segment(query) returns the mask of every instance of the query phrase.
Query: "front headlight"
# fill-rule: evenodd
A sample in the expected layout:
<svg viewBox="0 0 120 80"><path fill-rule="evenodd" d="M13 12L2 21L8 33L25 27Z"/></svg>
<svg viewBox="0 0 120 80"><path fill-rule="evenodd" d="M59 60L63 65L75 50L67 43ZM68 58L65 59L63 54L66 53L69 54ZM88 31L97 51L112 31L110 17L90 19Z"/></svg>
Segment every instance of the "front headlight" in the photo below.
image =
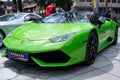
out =
<svg viewBox="0 0 120 80"><path fill-rule="evenodd" d="M65 41L72 37L75 33L70 33L72 34L68 34L66 35L53 38L50 39L51 42L55 43Z"/></svg>

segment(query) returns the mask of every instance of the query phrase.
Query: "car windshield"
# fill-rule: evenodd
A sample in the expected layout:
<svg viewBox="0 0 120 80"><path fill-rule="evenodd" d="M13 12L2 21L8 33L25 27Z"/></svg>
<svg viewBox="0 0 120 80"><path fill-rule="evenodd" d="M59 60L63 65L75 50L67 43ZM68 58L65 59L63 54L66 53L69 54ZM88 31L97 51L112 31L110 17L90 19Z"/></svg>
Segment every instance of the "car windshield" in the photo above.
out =
<svg viewBox="0 0 120 80"><path fill-rule="evenodd" d="M82 22L87 22L88 20L87 15L83 12L72 12L68 13L60 13L54 14L44 18L44 19L41 20L45 23L69 23Z"/></svg>
<svg viewBox="0 0 120 80"><path fill-rule="evenodd" d="M4 15L0 17L0 21L11 21L16 19L20 19L24 14L6 14L8 15Z"/></svg>
<svg viewBox="0 0 120 80"><path fill-rule="evenodd" d="M45 17L42 21L46 23L60 23L64 22L65 18L63 15L64 14L54 14L52 15L51 15L47 17Z"/></svg>

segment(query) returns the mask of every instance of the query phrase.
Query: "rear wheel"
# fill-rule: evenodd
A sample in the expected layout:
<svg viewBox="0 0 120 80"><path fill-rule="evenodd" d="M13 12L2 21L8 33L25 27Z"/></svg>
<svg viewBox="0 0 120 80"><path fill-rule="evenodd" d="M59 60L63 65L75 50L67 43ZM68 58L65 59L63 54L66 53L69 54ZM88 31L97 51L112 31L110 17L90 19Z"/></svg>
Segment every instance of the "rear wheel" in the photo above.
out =
<svg viewBox="0 0 120 80"><path fill-rule="evenodd" d="M96 33L95 32L91 32L88 39L87 43L86 52L85 63L86 65L90 65L94 63L96 58L98 47L98 37Z"/></svg>
<svg viewBox="0 0 120 80"><path fill-rule="evenodd" d="M112 44L112 45L116 45L118 40L118 27L116 27L114 38L114 40Z"/></svg>
<svg viewBox="0 0 120 80"><path fill-rule="evenodd" d="M3 44L3 40L5 36L4 35L2 31L0 31L0 48L4 46Z"/></svg>

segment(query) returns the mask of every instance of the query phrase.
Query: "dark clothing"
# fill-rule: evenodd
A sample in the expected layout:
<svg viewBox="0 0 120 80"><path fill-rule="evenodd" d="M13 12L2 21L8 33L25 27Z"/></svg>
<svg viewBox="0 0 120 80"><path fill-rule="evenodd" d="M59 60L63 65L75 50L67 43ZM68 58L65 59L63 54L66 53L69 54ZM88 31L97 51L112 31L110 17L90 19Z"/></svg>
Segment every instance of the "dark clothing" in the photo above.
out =
<svg viewBox="0 0 120 80"><path fill-rule="evenodd" d="M48 16L54 13L56 13L56 9L55 9L54 5L50 4L52 5L49 5L46 9L46 16Z"/></svg>
<svg viewBox="0 0 120 80"><path fill-rule="evenodd" d="M105 15L105 17L110 18L111 18L111 11L108 11Z"/></svg>
<svg viewBox="0 0 120 80"><path fill-rule="evenodd" d="M112 12L111 19L112 17L112 21L113 19L116 23L117 21L117 16L115 12Z"/></svg>
<svg viewBox="0 0 120 80"><path fill-rule="evenodd" d="M0 16L3 15L5 14L3 13L5 13L3 8L0 8Z"/></svg>
<svg viewBox="0 0 120 80"><path fill-rule="evenodd" d="M52 14L57 12L56 11L56 10L53 6L52 13Z"/></svg>
<svg viewBox="0 0 120 80"><path fill-rule="evenodd" d="M65 11L70 11L71 9L72 4L69 3L65 5Z"/></svg>
<svg viewBox="0 0 120 80"><path fill-rule="evenodd" d="M113 17L113 19L116 23L117 22L117 18L115 17Z"/></svg>

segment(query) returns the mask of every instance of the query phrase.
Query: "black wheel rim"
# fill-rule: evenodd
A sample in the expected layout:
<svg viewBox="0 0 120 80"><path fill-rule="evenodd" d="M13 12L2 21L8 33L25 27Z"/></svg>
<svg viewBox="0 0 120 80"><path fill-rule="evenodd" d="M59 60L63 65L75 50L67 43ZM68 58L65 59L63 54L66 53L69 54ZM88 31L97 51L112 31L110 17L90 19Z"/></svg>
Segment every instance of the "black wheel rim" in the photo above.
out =
<svg viewBox="0 0 120 80"><path fill-rule="evenodd" d="M98 47L98 40L96 35L94 34L93 33L89 39L88 46L88 58L90 62L94 62L95 60Z"/></svg>
<svg viewBox="0 0 120 80"><path fill-rule="evenodd" d="M118 36L118 29L116 29L115 34L114 40L117 44Z"/></svg>

